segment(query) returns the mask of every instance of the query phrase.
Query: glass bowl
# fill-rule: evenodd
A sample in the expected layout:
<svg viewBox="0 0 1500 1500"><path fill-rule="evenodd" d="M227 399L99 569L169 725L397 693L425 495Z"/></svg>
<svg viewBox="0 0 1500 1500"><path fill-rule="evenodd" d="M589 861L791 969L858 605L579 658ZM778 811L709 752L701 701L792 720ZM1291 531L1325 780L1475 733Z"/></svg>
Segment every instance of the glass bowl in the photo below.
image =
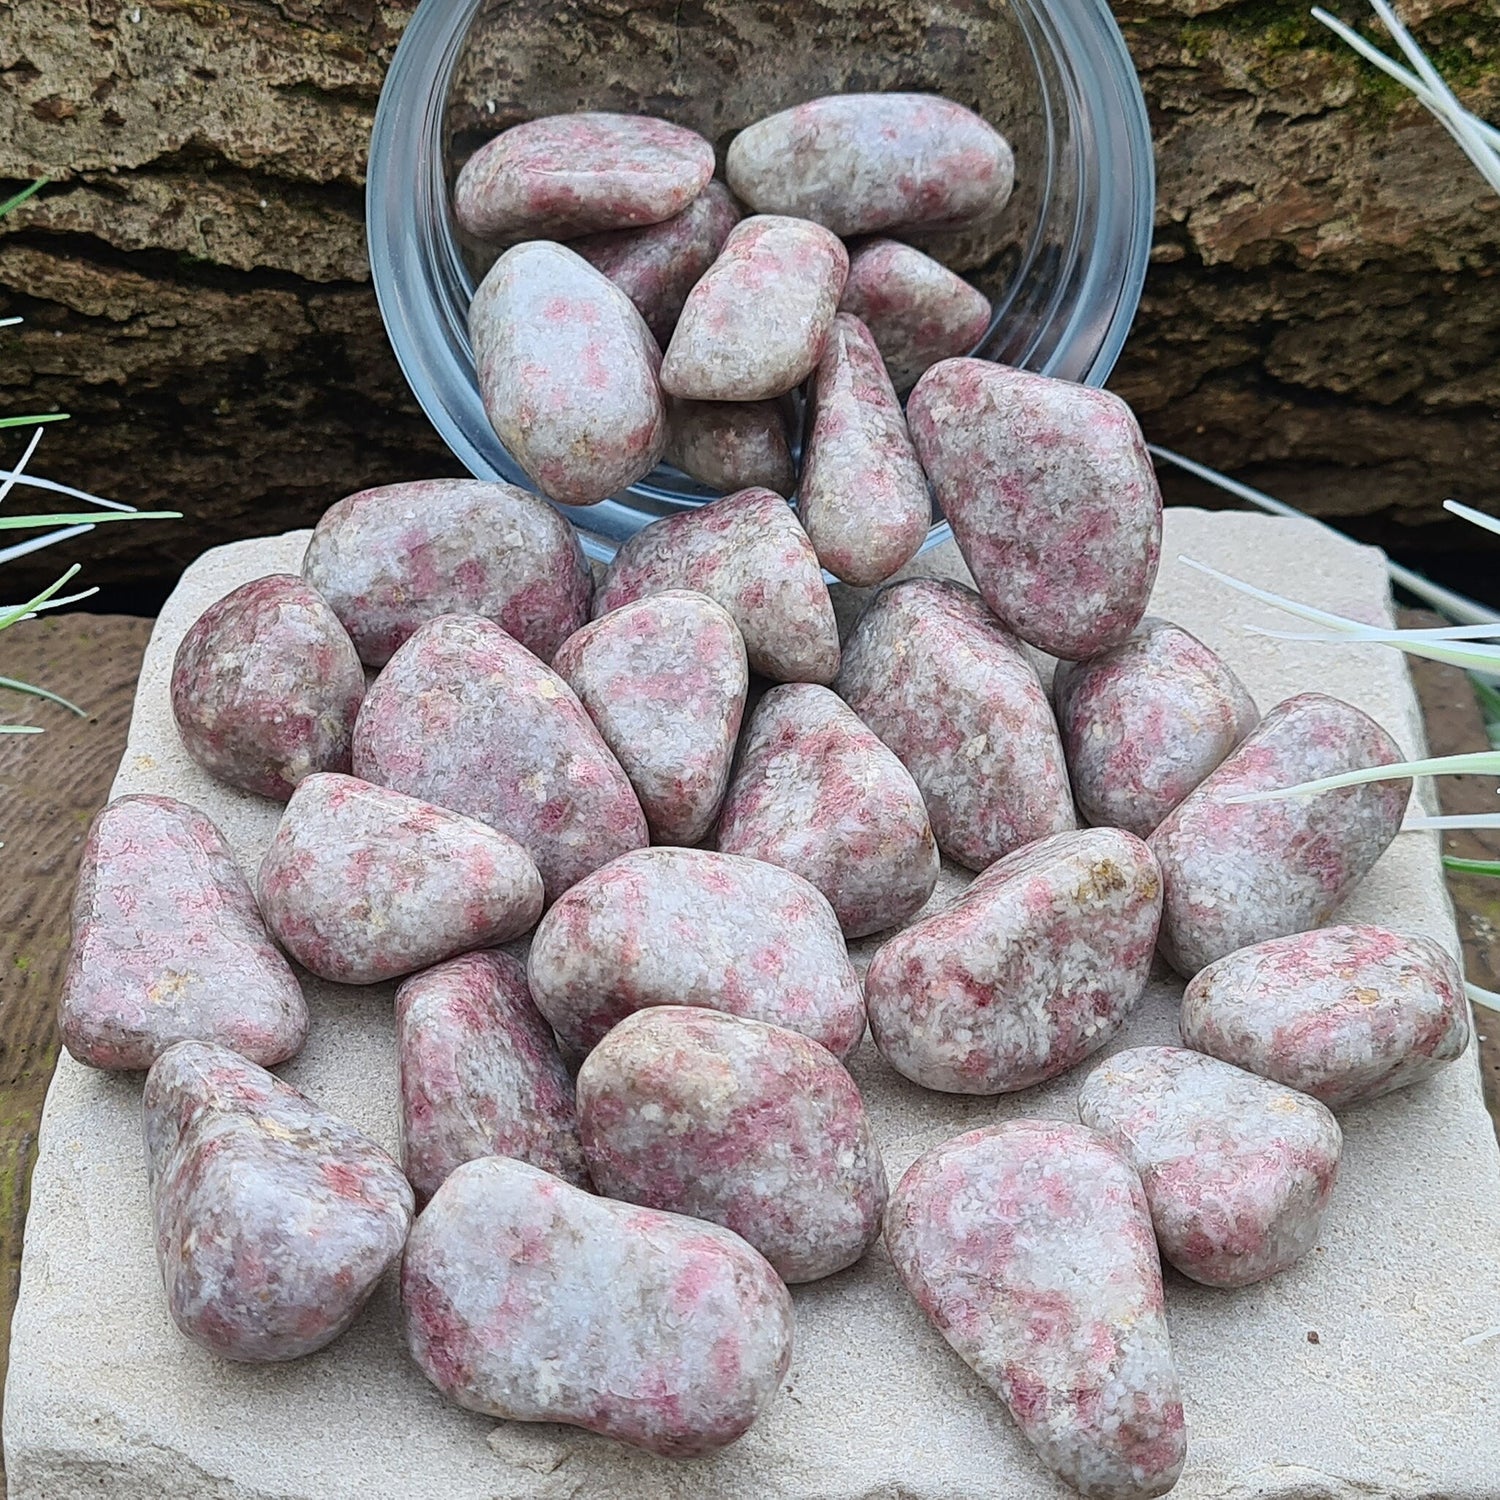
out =
<svg viewBox="0 0 1500 1500"><path fill-rule="evenodd" d="M400 42L381 95L372 135L367 192L368 242L374 285L391 343L414 394L459 461L475 476L535 487L501 444L482 408L466 324L467 305L487 260L480 247L464 243L450 212L450 186L467 155L498 130L539 115L591 108L650 113L692 127L714 142L720 158L733 134L752 120L812 97L835 92L905 90L940 93L976 110L1005 134L1015 149L1017 185L1009 204L993 225L924 236L901 234L963 274L991 298L996 314L976 356L1099 386L1113 367L1136 310L1147 266L1153 218L1154 176L1147 113L1131 62L1106 0L885 0L879 7L842 0L755 4L743 0L423 0ZM583 530L589 554L607 561L620 541L660 515L713 498L713 492L664 464L623 494L587 508L558 507ZM950 535L936 515L927 548Z"/></svg>

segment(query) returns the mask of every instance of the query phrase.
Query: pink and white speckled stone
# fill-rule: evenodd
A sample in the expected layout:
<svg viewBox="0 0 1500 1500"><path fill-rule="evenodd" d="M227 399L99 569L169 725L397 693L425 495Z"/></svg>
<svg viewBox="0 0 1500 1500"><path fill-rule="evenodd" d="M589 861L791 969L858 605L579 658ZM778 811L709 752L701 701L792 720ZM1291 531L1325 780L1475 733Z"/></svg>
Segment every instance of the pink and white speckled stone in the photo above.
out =
<svg viewBox="0 0 1500 1500"><path fill-rule="evenodd" d="M304 779L289 802L259 869L257 897L267 925L288 953L318 978L363 986L407 974L460 952L510 940L529 930L541 915L544 889L536 865L524 846L480 821L356 778L327 772Z"/></svg>
<svg viewBox="0 0 1500 1500"><path fill-rule="evenodd" d="M1090 1500L1149 1500L1174 1486L1186 1459L1186 1435L1179 1383L1170 1348L1157 1248L1141 1180L1116 1148L1092 1131L1070 1122L1020 1119L961 1135L920 1156L896 1187L887 1215L885 1237L894 1264L911 1295L951 1346L1004 1401L1022 1432L1048 1467Z"/></svg>
<svg viewBox="0 0 1500 1500"><path fill-rule="evenodd" d="M578 1133L573 1081L558 1051L553 1034L531 1000L523 965L505 952L485 951L463 954L409 978L398 987L395 1003L403 1168L420 1202L425 1202L459 1165L492 1154L516 1158L583 1188L590 1186Z"/></svg>
<svg viewBox="0 0 1500 1500"><path fill-rule="evenodd" d="M878 950L865 977L871 1034L883 1056L903 1075L928 1088L954 1093L993 1094L1025 1089L1064 1072L1107 1043L1137 1005L1149 977L1162 905L1160 876L1147 845L1120 829L1094 829L1057 834L1025 846L986 869L949 907L897 933Z"/></svg>
<svg viewBox="0 0 1500 1500"><path fill-rule="evenodd" d="M835 690L901 760L922 792L940 850L971 869L981 870L1022 844L1076 826L1061 744L1046 695L1020 644L990 614L974 592L957 583L920 579L887 586L867 605L847 643Z"/></svg>
<svg viewBox="0 0 1500 1500"><path fill-rule="evenodd" d="M772 689L760 700L740 748L738 762L721 815L715 842L721 851L755 858L789 869L817 887L829 900L847 937L861 937L895 925L922 908L933 891L939 870L939 856L921 793L901 762L832 691L812 684L787 684Z"/></svg>
<svg viewBox="0 0 1500 1500"><path fill-rule="evenodd" d="M796 486L796 470L788 438L788 417L784 402L774 400L751 402L686 401L671 397L668 402L668 434L665 458L695 480L727 494L746 488L764 488L788 498Z"/></svg>
<svg viewBox="0 0 1500 1500"><path fill-rule="evenodd" d="M736 196L759 212L791 214L815 220L842 237L909 225L934 225L975 218L1009 196L1014 178L1014 157L1008 142L979 116L951 100L919 93L853 93L816 98L758 121L735 135L727 153L726 174Z"/></svg>
<svg viewBox="0 0 1500 1500"><path fill-rule="evenodd" d="M851 257L850 269L840 307L865 323L879 349L896 392L906 393L929 367L941 360L968 355L985 335L993 313L989 300L979 291L923 251L891 239L874 239L863 244Z"/></svg>
<svg viewBox="0 0 1500 1500"><path fill-rule="evenodd" d="M495 624L481 617L449 615L424 624L396 653L371 688L355 729L354 770L362 778L480 820L523 844L537 864L549 902L590 871L647 841L646 821L628 779L569 686Z"/></svg>
<svg viewBox="0 0 1500 1500"><path fill-rule="evenodd" d="M724 1447L744 1434L771 1401L790 1365L794 1316L788 1292L762 1257L732 1232L708 1223L596 1197L517 1160L493 1156L460 1166L444 1183L412 1229L401 1277L409 1350L430 1381L464 1408L513 1421L569 1423L663 1456L692 1457Z"/></svg>
<svg viewBox="0 0 1500 1500"><path fill-rule="evenodd" d="M446 613L479 614L493 620L544 661L588 618L593 580L574 529L549 503L515 485L460 479L436 479L379 487L348 496L326 511L315 528L302 565L303 578L325 597L351 636L364 664L379 667L427 620Z"/></svg>
<svg viewBox="0 0 1500 1500"><path fill-rule="evenodd" d="M1118 1052L1092 1071L1079 1093L1078 1106L1082 1123L1107 1137L1140 1173L1162 1256L1188 1277L1211 1286L1238 1287L1258 1282L1289 1267L1313 1249L1338 1170L1343 1135L1331 1111L1310 1097L1191 1050L1152 1045Z"/></svg>
<svg viewBox="0 0 1500 1500"><path fill-rule="evenodd" d="M1053 683L1053 699L1070 777L1079 808L1092 824L1121 827L1144 838L1256 727L1260 711L1228 665L1193 635L1165 619L1146 617L1127 641L1083 663L1060 662Z"/></svg>
<svg viewBox="0 0 1500 1500"><path fill-rule="evenodd" d="M936 364L919 380L906 409L916 450L982 596L1001 621L1025 641L1058 657L1081 660L1122 643L1140 623L1156 576L1162 526L1160 493L1140 429L1130 408L1113 393L972 359L951 359Z"/></svg>
<svg viewBox="0 0 1500 1500"><path fill-rule="evenodd" d="M365 675L352 642L330 605L302 579L289 575L273 575L244 584L208 608L183 637L172 665L171 707L185 749L207 772L232 786L284 801L303 777L317 771L349 771L352 729L365 691Z"/></svg>
<svg viewBox="0 0 1500 1500"><path fill-rule="evenodd" d="M744 640L751 669L775 680L830 683L839 666L838 630L832 603L810 541L783 498L768 490L749 489L651 523L621 545L595 597L595 618L641 597L670 589L692 589L710 596L730 613Z"/></svg>
<svg viewBox="0 0 1500 1500"><path fill-rule="evenodd" d="M742 220L730 233L718 258L689 293L660 367L661 385L670 395L697 400L756 401L779 396L795 388L816 367L838 306L848 269L848 254L837 236L807 219L759 215Z"/></svg>
<svg viewBox="0 0 1500 1500"><path fill-rule="evenodd" d="M579 1129L593 1179L606 1196L717 1223L742 1235L788 1284L816 1280L852 1266L879 1235L887 1192L884 1167L857 1086L834 1056L815 1042L786 1028L694 1007L664 1006L636 1012L620 1022L588 1056L577 1075Z"/></svg>
<svg viewBox="0 0 1500 1500"><path fill-rule="evenodd" d="M1266 940L1224 956L1197 973L1185 991L1181 1019L1182 1039L1190 1047L1304 1092L1335 1108L1362 1102L1431 1077L1463 1054L1469 1041L1469 1018L1462 973L1452 956L1434 940L1369 925L1347 925Z"/></svg>
<svg viewBox="0 0 1500 1500"><path fill-rule="evenodd" d="M1160 824L1149 840L1162 872L1165 896L1161 943L1162 956L1183 976L1192 976L1213 961L1245 946L1320 926L1368 871L1398 832L1412 786L1406 779L1247 804L1231 804L1233 797L1401 760L1399 748L1386 731L1361 711L1329 696L1306 692L1276 705L1239 747Z"/></svg>
<svg viewBox="0 0 1500 1500"><path fill-rule="evenodd" d="M105 1069L145 1069L167 1048L184 1039L221 1043L266 1066L282 1062L301 1050L309 1019L299 983L268 935L249 886L220 830L207 816L184 803L165 796L128 795L114 799L94 817L84 845L72 907L72 942L60 993L59 1022L63 1043L78 1062Z"/></svg>
<svg viewBox="0 0 1500 1500"><path fill-rule="evenodd" d="M463 230L481 239L550 239L659 223L680 213L706 188L716 164L711 144L691 130L656 118L604 112L580 112L538 118L507 129L473 153L460 172L454 190L454 213Z"/></svg>
<svg viewBox="0 0 1500 1500"><path fill-rule="evenodd" d="M644 228L620 230L578 239L570 246L624 291L642 315L656 340L664 347L670 339L688 293L717 258L731 230L742 217L738 206L725 186L712 180L682 212L667 220Z"/></svg>
<svg viewBox="0 0 1500 1500"><path fill-rule="evenodd" d="M657 378L661 353L644 320L624 292L571 249L547 241L530 241L514 246L495 262L474 294L468 319L479 387L487 417L506 448L547 497L570 506L596 503L635 483L659 462L666 440L665 406Z"/></svg>
<svg viewBox="0 0 1500 1500"><path fill-rule="evenodd" d="M347 1329L381 1278L399 1258L412 1217L413 1193L394 1161L376 1145L265 1070L223 1047L183 1041L162 1054L147 1076L143 1098L149 1186L160 1266L172 1320L185 1335L220 1357L259 1362L291 1360L322 1348Z"/></svg>
<svg viewBox="0 0 1500 1500"><path fill-rule="evenodd" d="M680 845L697 844L711 827L725 793L748 689L748 667L743 639L730 614L706 595L686 590L668 590L627 604L579 630L560 649L552 665L578 697L629 778L644 811L653 843Z"/></svg>
<svg viewBox="0 0 1500 1500"><path fill-rule="evenodd" d="M567 1046L586 1053L618 1022L636 1010L658 1005L696 1005L787 1027L811 1038L842 1058L863 1036L865 1011L858 975L851 964L835 914L822 894L797 875L760 861L702 850L657 847L623 856L579 883L548 912L538 927L530 951L528 977L534 1001Z"/></svg>
<svg viewBox="0 0 1500 1500"><path fill-rule="evenodd" d="M886 580L914 556L928 532L932 518L927 483L892 384L870 333L858 319L841 312L835 319L812 383L812 420L798 490L798 511L823 567L848 584L867 586Z"/></svg>

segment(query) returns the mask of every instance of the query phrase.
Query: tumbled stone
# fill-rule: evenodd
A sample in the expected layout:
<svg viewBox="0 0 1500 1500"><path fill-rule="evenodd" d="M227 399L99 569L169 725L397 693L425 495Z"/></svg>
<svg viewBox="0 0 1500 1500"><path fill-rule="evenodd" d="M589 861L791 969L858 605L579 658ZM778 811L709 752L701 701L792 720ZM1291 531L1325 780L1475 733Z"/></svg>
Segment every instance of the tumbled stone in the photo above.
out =
<svg viewBox="0 0 1500 1500"><path fill-rule="evenodd" d="M225 1358L262 1362L294 1359L326 1346L348 1328L379 1281L400 1255L412 1217L413 1193L393 1160L375 1144L266 1071L224 1047L185 1041L162 1053L146 1079L144 1102L148 1177L160 1267L172 1320L187 1337Z"/></svg>
<svg viewBox="0 0 1500 1500"><path fill-rule="evenodd" d="M712 851L656 847L621 857L578 884L549 911L538 927L530 951L528 977L534 1001L567 1046L586 1053L629 1013L654 1005L696 1005L787 1027L815 1040L842 1058L863 1035L865 1017L859 979L849 960L837 919L825 898L805 880L774 865Z"/></svg>
<svg viewBox="0 0 1500 1500"><path fill-rule="evenodd" d="M571 249L550 242L530 241L512 247L494 263L475 293L468 315L478 383L486 414L505 447L547 497L568 505L591 505L630 486L656 466L666 443L665 409L657 377L661 354L644 320L624 292Z"/></svg>
<svg viewBox="0 0 1500 1500"><path fill-rule="evenodd" d="M299 983L268 935L249 886L220 830L205 814L169 796L128 795L114 799L94 817L84 845L72 907L72 940L58 1004L62 1043L78 1062L105 1069L145 1069L167 1048L186 1039L220 1043L259 1063L273 1065L299 1052L307 1032L308 1014Z"/></svg>
<svg viewBox="0 0 1500 1500"><path fill-rule="evenodd" d="M398 987L395 1003L403 1168L421 1203L426 1201L457 1167L471 1160L492 1155L514 1157L583 1188L590 1185L578 1134L573 1083L550 1029L531 1000L523 965L505 952L483 951L463 954L410 977Z"/></svg>
<svg viewBox="0 0 1500 1500"><path fill-rule="evenodd" d="M364 985L406 974L467 950L507 941L531 929L541 914L544 888L536 866L524 846L478 820L356 778L330 773L307 777L292 796L260 867L257 892L266 923L287 952L313 974L333 982Z"/></svg>
<svg viewBox="0 0 1500 1500"><path fill-rule="evenodd" d="M681 213L707 185L714 169L714 148L695 132L656 118L607 112L581 112L536 118L506 130L477 150L460 171L454 190L454 213L463 230L481 239L521 238L543 240L658 223Z"/></svg>
<svg viewBox="0 0 1500 1500"><path fill-rule="evenodd" d="M593 1180L607 1196L724 1225L753 1245L788 1284L817 1280L853 1265L878 1236L887 1195L884 1169L857 1086L834 1056L814 1041L785 1028L694 1007L660 1006L626 1016L588 1056L578 1074L579 1127Z"/></svg>
<svg viewBox="0 0 1500 1500"><path fill-rule="evenodd" d="M273 575L246 583L209 607L182 638L172 666L171 707L185 749L208 773L232 786L285 801L302 778L316 771L349 771L352 728L366 688L358 653L329 604L301 579L290 575Z"/></svg>
<svg viewBox="0 0 1500 1500"><path fill-rule="evenodd" d="M624 291L642 315L659 345L667 346L689 291L717 258L729 234L742 215L731 194L721 183L711 181L687 207L670 219L644 228L619 230L574 240L570 246Z"/></svg>
<svg viewBox="0 0 1500 1500"><path fill-rule="evenodd" d="M957 1093L994 1094L1029 1088L1074 1066L1109 1041L1137 1005L1149 977L1163 901L1159 873L1147 845L1120 829L1092 829L1060 833L1025 846L989 867L948 907L897 933L878 950L866 975L866 998L872 1035L884 1058L903 1075L928 1088Z"/></svg>
<svg viewBox="0 0 1500 1500"><path fill-rule="evenodd" d="M1336 1109L1371 1099L1431 1077L1463 1054L1469 1041L1468 1009L1461 970L1449 952L1431 938L1401 934L1360 923L1265 940L1226 955L1201 970L1187 986L1180 1019L1186 1045L1305 1093Z"/></svg>
<svg viewBox="0 0 1500 1500"><path fill-rule="evenodd" d="M689 293L660 367L661 387L674 396L698 400L756 401L779 396L795 388L817 365L842 292L848 268L848 254L835 234L805 219L761 215L742 220L730 233L718 258Z"/></svg>
<svg viewBox="0 0 1500 1500"><path fill-rule="evenodd" d="M912 246L884 238L867 241L853 254L840 308L863 321L875 341L896 391L905 395L928 368L940 360L968 355L986 334L993 312L988 298L940 262Z"/></svg>
<svg viewBox="0 0 1500 1500"><path fill-rule="evenodd" d="M691 589L708 595L728 611L742 633L751 669L774 680L830 683L839 665L838 629L832 603L810 541L783 499L769 490L749 489L651 523L621 545L595 597L595 618L639 598L668 589Z"/></svg>
<svg viewBox="0 0 1500 1500"><path fill-rule="evenodd" d="M915 555L927 535L932 518L927 483L892 384L870 333L857 318L841 312L836 318L812 382L812 417L798 490L798 511L823 567L845 582L864 587L886 580Z"/></svg>
<svg viewBox="0 0 1500 1500"><path fill-rule="evenodd" d="M355 730L354 771L359 777L483 821L523 845L537 864L549 902L586 873L647 841L646 823L629 781L568 685L491 621L475 616L448 615L423 625L396 653L371 688Z"/></svg>
<svg viewBox="0 0 1500 1500"><path fill-rule="evenodd" d="M1400 749L1381 726L1350 704L1321 694L1304 693L1276 705L1233 753L1170 813L1149 838L1164 879L1164 909L1161 942L1162 955L1185 977L1237 949L1322 925L1398 833L1412 784L1404 779L1251 803L1234 803L1233 797L1401 760Z"/></svg>
<svg viewBox="0 0 1500 1500"><path fill-rule="evenodd" d="M1104 1500L1147 1500L1172 1488L1187 1456L1183 1407L1165 1319L1159 1259L1141 1179L1116 1149L1095 1132L1070 1122L1020 1119L961 1135L920 1156L894 1190L884 1236L894 1264L911 1295L951 1346L1005 1402L1021 1431L1050 1469L1085 1496Z"/></svg>
<svg viewBox="0 0 1500 1500"><path fill-rule="evenodd" d="M1147 617L1126 641L1082 663L1060 662L1053 680L1053 699L1072 786L1079 807L1090 823L1123 828L1144 838L1256 727L1260 711L1227 663L1189 632L1163 618Z"/></svg>
<svg viewBox="0 0 1500 1500"><path fill-rule="evenodd" d="M345 627L365 664L379 668L426 620L448 613L479 614L494 621L546 662L559 644L588 618L593 581L574 529L549 503L515 485L460 479L435 479L377 487L341 499L319 518L302 564L303 577L324 596Z"/></svg>
<svg viewBox="0 0 1500 1500"><path fill-rule="evenodd" d="M656 844L696 844L712 826L724 794L749 687L745 645L730 614L706 595L686 590L667 590L626 604L581 629L564 644L552 665L577 695L632 783Z"/></svg>
<svg viewBox="0 0 1500 1500"><path fill-rule="evenodd" d="M827 896L847 937L856 938L894 926L920 909L931 895L939 870L938 852L920 790L897 758L831 690L811 684L787 684L772 689L760 700L743 740L715 838L719 850L773 863L802 876Z"/></svg>
<svg viewBox="0 0 1500 1500"><path fill-rule="evenodd" d="M1091 1072L1078 1097L1080 1119L1112 1142L1140 1173L1162 1256L1188 1277L1211 1286L1240 1287L1262 1280L1294 1264L1313 1248L1337 1173L1343 1134L1329 1109L1308 1096L1191 1050L1156 1046L1128 1049L1111 1057Z"/></svg>
<svg viewBox="0 0 1500 1500"><path fill-rule="evenodd" d="M973 359L950 359L926 371L911 396L906 412L916 450L980 593L997 617L1021 639L1057 657L1088 658L1123 642L1141 621L1156 575L1161 537L1161 496L1143 438L1131 408L1110 392Z"/></svg>
<svg viewBox="0 0 1500 1500"><path fill-rule="evenodd" d="M743 1435L773 1398L791 1362L793 1323L791 1297L765 1260L739 1237L719 1226L596 1197L515 1159L490 1157L463 1165L440 1188L412 1231L402 1272L402 1297L410 1352L432 1384L465 1408L512 1421L570 1423L666 1457L690 1457L720 1449Z"/></svg>
<svg viewBox="0 0 1500 1500"><path fill-rule="evenodd" d="M1027 842L1076 826L1062 750L1046 694L1020 644L992 616L974 592L954 582L915 579L887 586L868 603L847 643L834 689L900 759L922 791L939 849L968 868L980 870Z"/></svg>
<svg viewBox="0 0 1500 1500"><path fill-rule="evenodd" d="M668 433L665 458L692 478L726 494L748 488L765 488L787 498L796 486L796 471L788 438L786 409L782 401L733 402L689 401L673 398L668 400Z"/></svg>
<svg viewBox="0 0 1500 1500"><path fill-rule="evenodd" d="M843 237L910 225L937 225L963 221L984 213L1009 196L1014 176L1014 157L1006 140L976 114L951 100L919 93L849 93L814 99L756 122L736 135L729 147L725 171L734 194L758 212L791 214L817 221Z"/></svg>

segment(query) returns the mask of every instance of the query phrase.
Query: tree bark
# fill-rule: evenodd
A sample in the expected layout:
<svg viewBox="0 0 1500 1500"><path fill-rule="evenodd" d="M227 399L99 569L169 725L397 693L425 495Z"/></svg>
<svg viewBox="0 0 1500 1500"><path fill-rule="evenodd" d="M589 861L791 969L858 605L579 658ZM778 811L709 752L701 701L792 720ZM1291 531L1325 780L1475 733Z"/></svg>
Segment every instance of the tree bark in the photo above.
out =
<svg viewBox="0 0 1500 1500"><path fill-rule="evenodd" d="M363 255L363 158L380 83L413 0L0 0L0 180L53 179L44 194L0 224L0 313L24 315L25 326L0 335L0 412L58 409L73 415L44 439L36 471L124 500L184 510L182 523L109 527L5 569L6 597L49 580L66 561L88 560L87 582L160 588L207 545L310 523L334 499L363 485L454 471L456 465L416 406L387 347ZM1150 105L1160 174L1156 250L1138 324L1112 384L1137 406L1149 437L1242 477L1418 561L1448 549L1472 561L1446 575L1491 595L1494 553L1438 510L1449 494L1493 510L1500 487L1500 201L1427 114L1305 15L1306 0L1114 0ZM1495 0L1419 0L1402 11L1467 104L1500 115L1500 7ZM914 0L815 0L842 24L912 27L931 8ZM633 24L639 0L579 0L587 25ZM1198 502L1206 492L1168 476L1168 499ZM775 33L776 6L746 4L744 13Z"/></svg>

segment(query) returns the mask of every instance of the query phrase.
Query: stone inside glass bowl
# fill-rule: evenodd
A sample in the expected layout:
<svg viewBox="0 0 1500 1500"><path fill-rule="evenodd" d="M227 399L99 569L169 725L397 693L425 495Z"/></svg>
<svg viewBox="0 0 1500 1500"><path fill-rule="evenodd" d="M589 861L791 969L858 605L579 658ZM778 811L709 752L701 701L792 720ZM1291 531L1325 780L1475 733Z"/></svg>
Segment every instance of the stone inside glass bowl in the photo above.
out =
<svg viewBox="0 0 1500 1500"><path fill-rule="evenodd" d="M475 475L534 487L498 440L480 404L466 325L467 302L489 258L483 247L465 243L451 216L450 185L468 154L499 130L540 115L581 110L645 112L691 127L713 141L720 158L735 132L758 118L819 95L862 90L940 93L977 111L1010 139L1018 163L1015 193L994 221L946 233L901 234L975 283L995 304L995 320L974 354L1068 379L1101 385L1113 366L1137 307L1149 252L1155 189L1148 122L1137 78L1105 0L887 0L879 5L843 1L613 0L423 0L402 39L382 93L372 141L366 206L372 274L389 335L412 390L463 466ZM590 508L561 507L587 534L590 553L607 559L617 543L660 515L713 498L713 492L664 464L624 494ZM928 547L949 535L937 514Z"/></svg>

